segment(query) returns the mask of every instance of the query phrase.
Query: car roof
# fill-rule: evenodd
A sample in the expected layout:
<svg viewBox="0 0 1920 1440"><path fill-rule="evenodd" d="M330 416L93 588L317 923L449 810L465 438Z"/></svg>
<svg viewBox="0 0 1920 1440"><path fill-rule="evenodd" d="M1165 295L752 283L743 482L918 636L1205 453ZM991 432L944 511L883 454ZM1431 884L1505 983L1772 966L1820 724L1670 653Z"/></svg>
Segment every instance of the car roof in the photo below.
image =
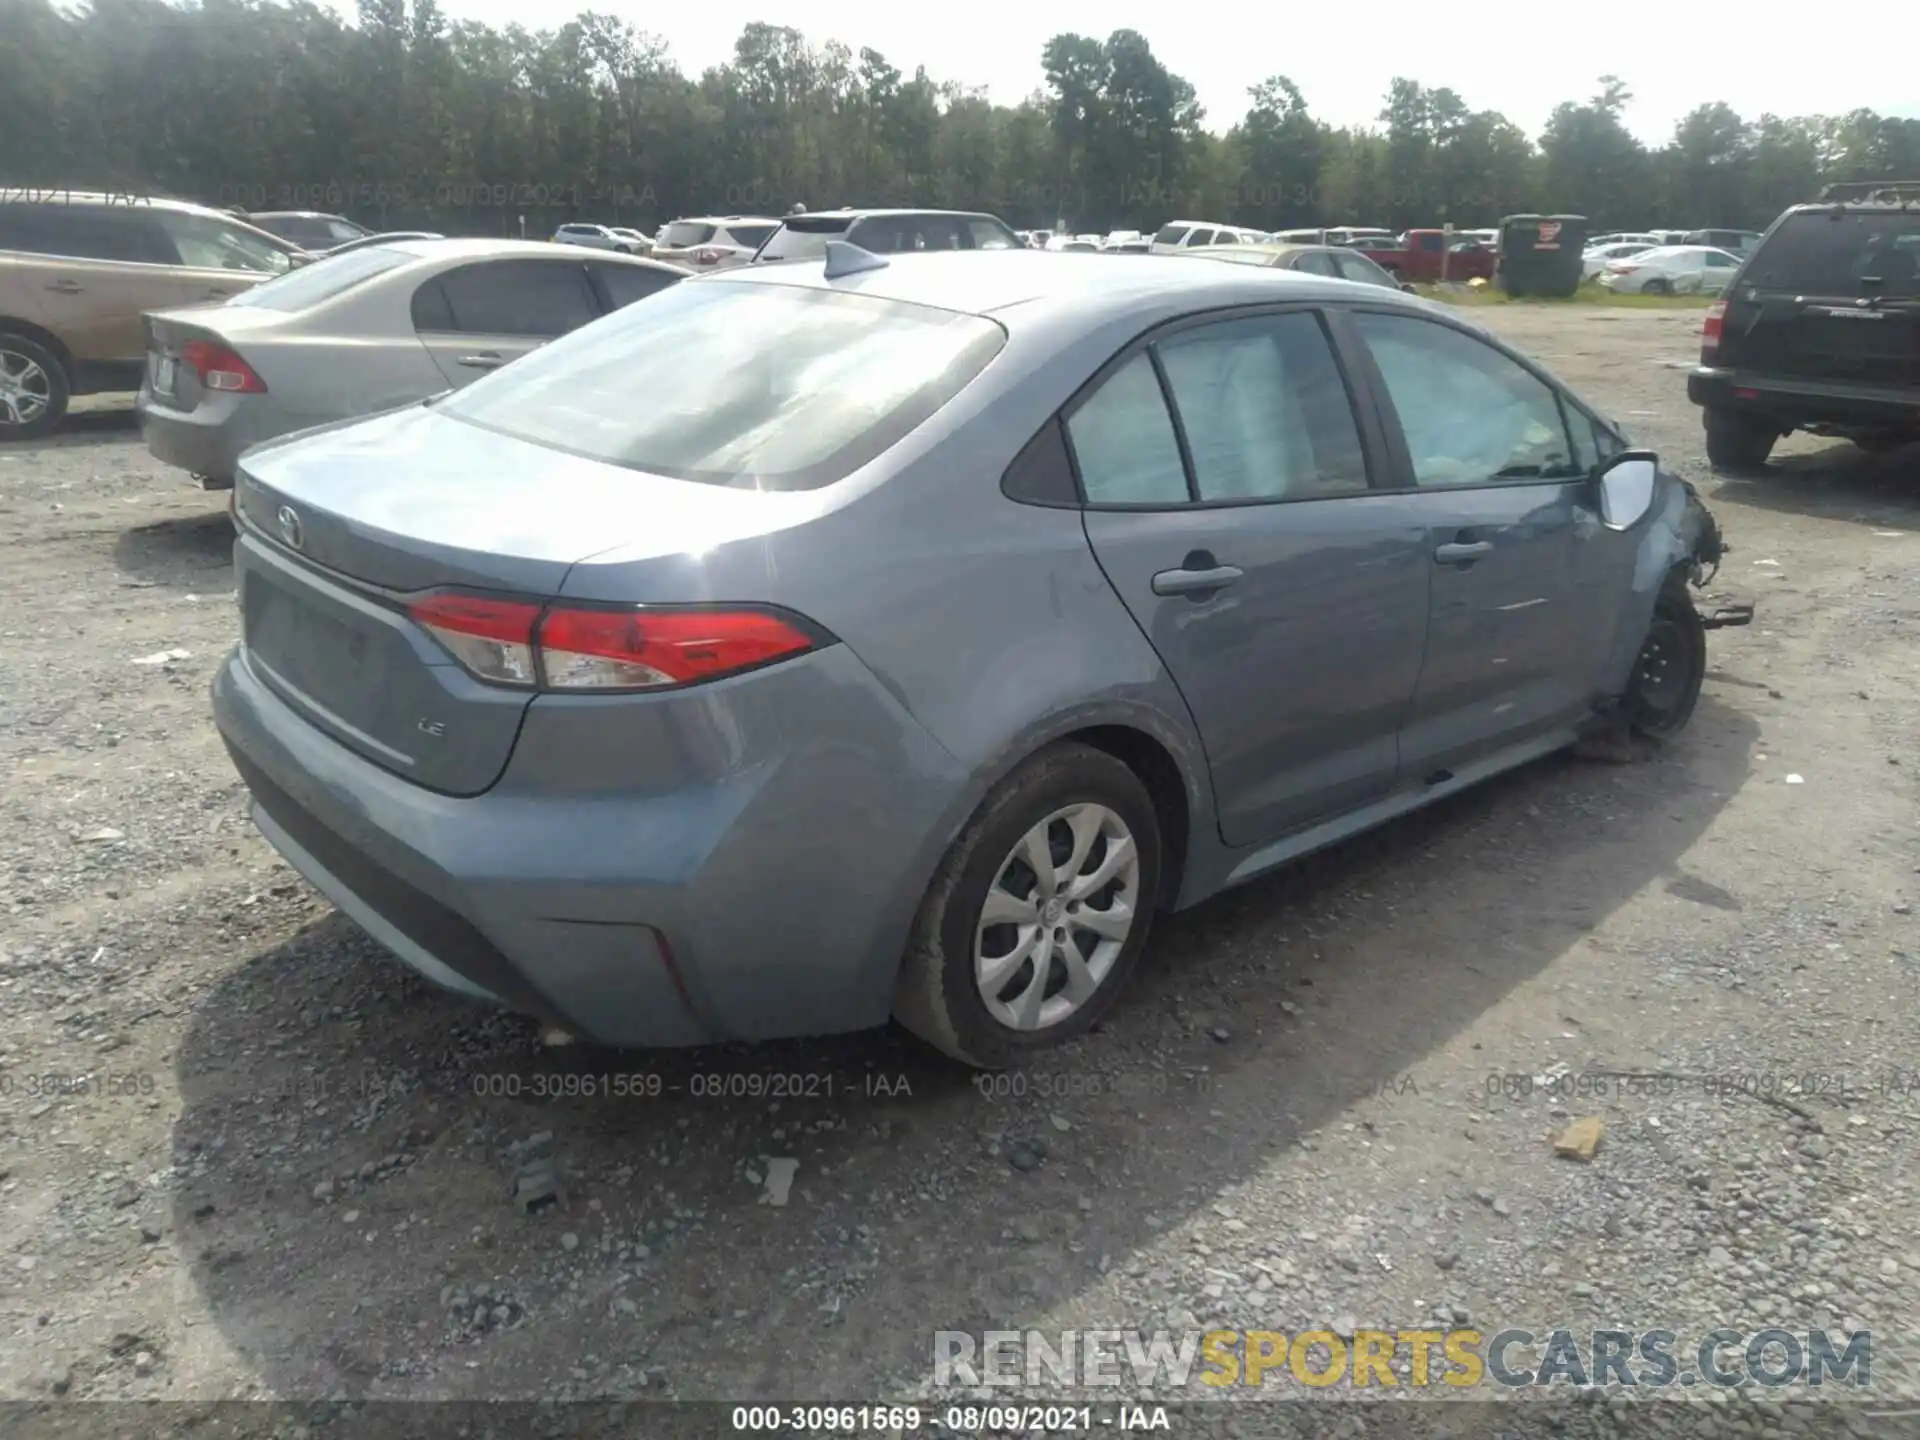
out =
<svg viewBox="0 0 1920 1440"><path fill-rule="evenodd" d="M776 224L780 222L773 217L746 215L726 215L722 216L707 215L681 217L666 223L671 224L707 224L719 226L735 223Z"/></svg>
<svg viewBox="0 0 1920 1440"><path fill-rule="evenodd" d="M309 210L280 210L278 211L249 211L241 218L260 219L303 218L325 220L346 220L347 217L329 212L320 212Z"/></svg>
<svg viewBox="0 0 1920 1440"><path fill-rule="evenodd" d="M845 208L833 210L808 211L784 217L783 220L862 218L904 216L947 216L995 219L999 218L985 211L961 211L935 208L906 207L902 208Z"/></svg>
<svg viewBox="0 0 1920 1440"><path fill-rule="evenodd" d="M1190 302L1193 309L1294 299L1351 299L1352 283L1275 268L1238 265L1192 266L1153 262L1117 268L1101 256L1010 249L1001 251L923 252L885 257L886 265L827 280L823 263L803 261L735 269L697 278L695 284L768 284L847 292L1005 320L1013 312L1017 323L1068 313L1088 323L1163 312L1170 298Z"/></svg>
<svg viewBox="0 0 1920 1440"><path fill-rule="evenodd" d="M560 255L576 263L583 261L579 247L559 246L547 241L510 239L456 238L399 240L387 242L394 249L421 259L476 259L520 255L532 258ZM616 263L636 263L656 268L668 268L654 262L609 251L592 256L594 260Z"/></svg>

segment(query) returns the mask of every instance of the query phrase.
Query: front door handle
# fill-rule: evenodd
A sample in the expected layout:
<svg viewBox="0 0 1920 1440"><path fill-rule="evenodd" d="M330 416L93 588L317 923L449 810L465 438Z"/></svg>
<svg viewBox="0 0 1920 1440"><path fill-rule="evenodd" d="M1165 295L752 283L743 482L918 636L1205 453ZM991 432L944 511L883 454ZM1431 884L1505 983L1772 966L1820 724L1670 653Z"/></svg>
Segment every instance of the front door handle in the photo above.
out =
<svg viewBox="0 0 1920 1440"><path fill-rule="evenodd" d="M505 363L504 357L494 352L483 352L479 353L456 357L456 363L462 367L481 369L494 369Z"/></svg>
<svg viewBox="0 0 1920 1440"><path fill-rule="evenodd" d="M1169 596L1195 594L1219 590L1241 578L1244 572L1238 567L1217 565L1210 568L1185 568L1162 571L1152 575L1151 588L1156 595Z"/></svg>
<svg viewBox="0 0 1920 1440"><path fill-rule="evenodd" d="M70 280L62 280L48 284L45 288L49 291L69 295L82 293L84 287L77 283Z"/></svg>
<svg viewBox="0 0 1920 1440"><path fill-rule="evenodd" d="M1467 565L1493 551L1493 543L1486 541L1472 542L1456 542L1443 544L1434 549L1433 556L1436 563L1447 565Z"/></svg>

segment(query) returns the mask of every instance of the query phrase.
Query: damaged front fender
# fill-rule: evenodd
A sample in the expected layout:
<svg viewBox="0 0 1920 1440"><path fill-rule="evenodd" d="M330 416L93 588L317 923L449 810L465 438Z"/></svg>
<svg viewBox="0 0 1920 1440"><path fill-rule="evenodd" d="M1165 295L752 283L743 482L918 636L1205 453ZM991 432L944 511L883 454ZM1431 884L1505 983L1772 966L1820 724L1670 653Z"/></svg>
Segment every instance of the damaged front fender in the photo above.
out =
<svg viewBox="0 0 1920 1440"><path fill-rule="evenodd" d="M1702 588L1712 581L1729 546L1720 527L1692 484L1676 476L1661 472L1652 512L1643 524L1635 552L1630 597L1621 610L1605 673L1604 693L1613 701L1624 695L1661 594L1673 589ZM1731 604L1700 612L1703 626L1712 628L1750 623L1753 606Z"/></svg>

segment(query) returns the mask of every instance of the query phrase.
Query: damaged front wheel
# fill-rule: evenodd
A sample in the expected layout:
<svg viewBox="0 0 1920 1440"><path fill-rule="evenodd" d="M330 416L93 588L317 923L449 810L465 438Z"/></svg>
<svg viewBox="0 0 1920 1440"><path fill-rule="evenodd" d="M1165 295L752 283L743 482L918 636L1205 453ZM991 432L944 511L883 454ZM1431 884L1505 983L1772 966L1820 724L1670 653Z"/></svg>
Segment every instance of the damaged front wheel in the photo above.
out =
<svg viewBox="0 0 1920 1440"><path fill-rule="evenodd" d="M1627 718L1635 731L1658 739L1677 734L1688 723L1701 691L1706 665L1706 628L1683 584L1671 583L1662 591L1630 681L1626 699Z"/></svg>

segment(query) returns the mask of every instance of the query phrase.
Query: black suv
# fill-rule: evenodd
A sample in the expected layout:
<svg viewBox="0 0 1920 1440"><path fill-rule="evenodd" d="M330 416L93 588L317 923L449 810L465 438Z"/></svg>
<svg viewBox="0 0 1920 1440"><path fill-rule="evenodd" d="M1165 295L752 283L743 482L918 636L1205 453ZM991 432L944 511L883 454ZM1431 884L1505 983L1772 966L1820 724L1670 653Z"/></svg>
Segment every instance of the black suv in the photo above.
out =
<svg viewBox="0 0 1920 1440"><path fill-rule="evenodd" d="M1777 439L1796 430L1850 438L1867 450L1889 449L1920 437L1920 181L1828 186L1818 202L1792 207L1774 223L1706 316L1699 366L1688 377L1688 396L1703 409L1707 455L1715 468L1732 474L1763 465Z"/></svg>
<svg viewBox="0 0 1920 1440"><path fill-rule="evenodd" d="M753 263L822 258L829 240L842 240L877 254L948 250L1025 249L1014 231L997 217L985 213L926 210L841 210L788 215L753 255Z"/></svg>

